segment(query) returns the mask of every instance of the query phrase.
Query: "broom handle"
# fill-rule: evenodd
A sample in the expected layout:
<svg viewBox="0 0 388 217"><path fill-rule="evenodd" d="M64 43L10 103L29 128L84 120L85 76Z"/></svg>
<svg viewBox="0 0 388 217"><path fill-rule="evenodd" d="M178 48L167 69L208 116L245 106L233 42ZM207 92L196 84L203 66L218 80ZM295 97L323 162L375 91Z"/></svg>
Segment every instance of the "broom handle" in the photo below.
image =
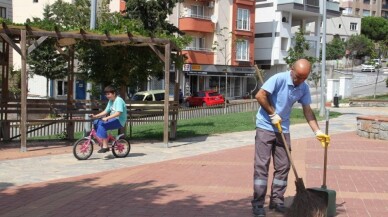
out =
<svg viewBox="0 0 388 217"><path fill-rule="evenodd" d="M282 138L286 151L288 157L292 167L292 169L294 173L297 180L299 179L299 177L296 170L292 157L290 152L289 147L285 138L284 134L281 129L279 132L280 132ZM282 128L277 128L280 129Z"/></svg>
<svg viewBox="0 0 388 217"><path fill-rule="evenodd" d="M323 177L323 181L322 188L326 188L327 187L326 184L327 165L327 155L328 149L327 145L325 145L324 152L324 164ZM329 131L329 110L326 110L326 119L325 134L328 135Z"/></svg>

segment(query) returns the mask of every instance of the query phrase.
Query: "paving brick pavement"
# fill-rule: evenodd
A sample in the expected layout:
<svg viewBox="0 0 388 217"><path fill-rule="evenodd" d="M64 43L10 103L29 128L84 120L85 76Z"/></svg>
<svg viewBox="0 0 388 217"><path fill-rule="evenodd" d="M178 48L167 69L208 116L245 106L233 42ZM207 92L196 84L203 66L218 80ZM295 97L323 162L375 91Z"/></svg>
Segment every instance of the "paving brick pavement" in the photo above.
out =
<svg viewBox="0 0 388 217"><path fill-rule="evenodd" d="M233 134L217 135L203 138L189 139L172 144L174 148L164 149L161 144L137 145L131 158L113 159L105 155L94 155L90 161L75 161L70 153L10 160L0 160L0 216L179 216L251 216L250 203L252 191L253 145L253 132L242 132ZM388 216L388 197L387 188L388 159L383 156L388 152L387 141L365 139L355 135L355 116L359 114L385 113L386 109L372 109L360 110L349 108L343 118L331 121L332 143L329 153L328 187L337 191L338 216ZM323 151L311 133L307 125L294 125L293 130L293 153L298 170L304 179L308 187L316 187L321 185ZM292 173L289 180L286 203L290 203L295 192ZM280 216L269 211L269 216Z"/></svg>
<svg viewBox="0 0 388 217"><path fill-rule="evenodd" d="M252 188L253 145L249 145L200 155L155 163L56 180L7 188L0 191L0 216L181 216L251 216L250 203ZM328 179L327 184L329 189L337 190L337 216L388 216L388 183L384 181L388 178L388 158L384 157L388 153L387 141L371 140L359 137L353 132L332 135L333 143L329 150ZM307 187L316 187L321 185L322 181L323 149L317 143L314 138L293 139L293 153L306 149L304 166L299 162L297 166L299 170L306 170L305 182ZM286 200L289 205L295 192L291 174ZM269 211L268 216L281 216Z"/></svg>

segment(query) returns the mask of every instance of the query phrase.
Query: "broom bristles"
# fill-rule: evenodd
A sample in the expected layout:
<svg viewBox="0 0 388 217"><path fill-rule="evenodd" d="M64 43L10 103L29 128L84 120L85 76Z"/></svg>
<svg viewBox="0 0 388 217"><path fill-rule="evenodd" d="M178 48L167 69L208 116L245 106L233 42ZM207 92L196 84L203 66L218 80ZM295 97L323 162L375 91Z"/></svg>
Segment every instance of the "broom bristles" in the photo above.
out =
<svg viewBox="0 0 388 217"><path fill-rule="evenodd" d="M297 192L295 196L292 204L288 210L285 216L288 217L324 217L326 216L327 204L325 200L321 197L318 195L311 192L307 191L303 183L303 180L300 179L295 182Z"/></svg>

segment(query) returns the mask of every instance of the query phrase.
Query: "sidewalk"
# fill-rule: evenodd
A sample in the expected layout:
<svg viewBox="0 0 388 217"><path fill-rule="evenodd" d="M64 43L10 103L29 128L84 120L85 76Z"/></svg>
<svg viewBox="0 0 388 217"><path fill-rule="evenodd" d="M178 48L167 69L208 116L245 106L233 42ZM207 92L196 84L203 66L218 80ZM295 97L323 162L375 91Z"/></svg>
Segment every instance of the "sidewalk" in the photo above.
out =
<svg viewBox="0 0 388 217"><path fill-rule="evenodd" d="M118 160L107 154L94 154L89 161L76 161L71 153L59 154L0 161L0 216L187 216L251 216L250 203L252 192L253 145L254 131L218 135L177 141L171 144L172 148L164 148L162 143L146 144L134 144L130 157ZM337 191L338 216L388 216L388 187L385 181L388 177L387 141L370 140L358 137L354 132L356 128L356 116L364 114L388 114L388 108L339 108L335 110L347 113L339 118L331 120L330 129L332 136L332 145L329 151L328 187ZM298 171L308 187L316 187L321 185L323 152L306 123L292 126L292 138L293 154ZM289 204L295 191L291 172L286 201ZM12 150L1 150L1 155ZM276 216L273 212L267 216ZM60 147L66 149L70 147Z"/></svg>

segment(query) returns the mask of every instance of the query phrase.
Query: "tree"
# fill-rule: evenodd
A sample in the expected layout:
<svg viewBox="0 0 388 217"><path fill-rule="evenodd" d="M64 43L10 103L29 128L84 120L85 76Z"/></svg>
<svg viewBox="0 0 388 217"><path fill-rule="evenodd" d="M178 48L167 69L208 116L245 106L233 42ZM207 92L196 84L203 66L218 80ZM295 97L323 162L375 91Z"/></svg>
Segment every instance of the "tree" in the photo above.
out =
<svg viewBox="0 0 388 217"><path fill-rule="evenodd" d="M126 0L126 8L127 16L131 19L136 19L141 21L145 30L149 36L153 36L157 33L165 33L167 34L178 33L181 35L185 34L178 29L178 28L171 24L167 21L168 15L172 14L173 10L177 2L182 2L185 0Z"/></svg>
<svg viewBox="0 0 388 217"><path fill-rule="evenodd" d="M352 35L349 39L346 44L346 49L350 51L352 53L354 53L357 58L360 58L365 56L369 56L373 55L374 51L374 43L368 38L364 35Z"/></svg>
<svg viewBox="0 0 388 217"><path fill-rule="evenodd" d="M377 17L369 16L367 17L363 17L361 21L361 34L365 35L368 38L376 42L388 39L388 20L382 17Z"/></svg>
<svg viewBox="0 0 388 217"><path fill-rule="evenodd" d="M79 71L85 79L89 79L98 83L116 83L119 85L136 85L143 82L145 83L150 76L162 78L164 64L151 49L144 47L131 47L127 45L108 45L104 42L94 41L83 41L81 40L76 42L76 57L80 62ZM130 33L134 35L149 35L163 38L167 38L175 42L180 47L186 46L189 42L188 37L181 37L174 34L178 29L166 21L167 16L171 14L177 0L161 1L129 0L128 3L133 13L130 19L128 17L124 17L119 13L110 13L107 6L108 0L103 0L100 6L97 16L96 32L108 32L111 34L125 34ZM43 19L35 18L27 24L48 30L54 30L54 27L58 27L63 31L70 30L89 29L90 19L90 0L75 0L73 4L66 3L62 0L58 0L50 6L46 6ZM171 59L178 65L183 63L182 58L172 54ZM143 16L144 13L152 15L151 17ZM46 55L46 51L41 51L44 53L35 56ZM33 65L38 65L38 59L36 59ZM39 53L41 49L37 49L33 52Z"/></svg>
<svg viewBox="0 0 388 217"><path fill-rule="evenodd" d="M295 33L295 38L294 36L295 42L295 43L294 47L289 49L288 52L288 56L284 58L285 62L290 66L299 59L303 58L308 60L312 63L316 62L316 58L309 56L308 57L305 53L305 51L309 50L309 45L304 37L304 31L301 27L298 32Z"/></svg>
<svg viewBox="0 0 388 217"><path fill-rule="evenodd" d="M30 70L30 72L34 74L43 76L47 78L46 87L46 96L49 97L49 79L60 79L65 78L68 72L67 69L67 62L64 56L58 53L54 47L55 42L56 44L56 39L52 38L48 38L35 50L28 56L28 63Z"/></svg>
<svg viewBox="0 0 388 217"><path fill-rule="evenodd" d="M336 36L334 36L333 40L326 45L326 59L329 60L336 60L342 58L345 54L345 44L337 34Z"/></svg>

